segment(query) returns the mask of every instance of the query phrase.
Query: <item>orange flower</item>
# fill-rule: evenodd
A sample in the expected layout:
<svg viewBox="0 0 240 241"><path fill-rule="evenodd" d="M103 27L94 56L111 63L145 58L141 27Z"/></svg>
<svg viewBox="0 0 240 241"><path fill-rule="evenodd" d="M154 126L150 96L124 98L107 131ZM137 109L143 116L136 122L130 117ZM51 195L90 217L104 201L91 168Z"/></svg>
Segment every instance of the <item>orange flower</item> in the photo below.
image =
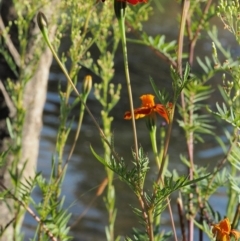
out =
<svg viewBox="0 0 240 241"><path fill-rule="evenodd" d="M154 99L155 98L154 96L150 94L145 94L147 95L142 95L140 98L142 102L142 106L141 107L134 110L134 118L137 119L142 118L146 116L154 115L155 117L155 112L156 112L165 119L168 124L169 122L169 117L168 112L164 105L160 104L155 104ZM126 111L123 118L128 120L132 118L131 113L130 111ZM169 106L172 104L170 103L168 104L170 104Z"/></svg>
<svg viewBox="0 0 240 241"><path fill-rule="evenodd" d="M147 3L148 0L117 0L119 1L126 2L130 4L135 5L139 3Z"/></svg>
<svg viewBox="0 0 240 241"><path fill-rule="evenodd" d="M240 238L240 232L236 230L232 229L231 230L231 225L229 219L227 218L225 218L217 224L212 224L213 228L212 231L215 237L216 237L216 241L230 241L230 237L233 235L236 241Z"/></svg>

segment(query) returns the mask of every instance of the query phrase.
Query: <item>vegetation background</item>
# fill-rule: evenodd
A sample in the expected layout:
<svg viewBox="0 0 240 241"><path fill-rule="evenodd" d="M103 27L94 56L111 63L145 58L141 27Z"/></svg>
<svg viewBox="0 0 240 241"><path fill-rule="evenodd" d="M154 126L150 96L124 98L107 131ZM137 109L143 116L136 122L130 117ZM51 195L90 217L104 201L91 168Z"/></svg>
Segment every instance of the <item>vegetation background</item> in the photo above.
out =
<svg viewBox="0 0 240 241"><path fill-rule="evenodd" d="M121 181L126 173L120 171L120 166L112 166L111 152L114 150L129 163L133 161L131 148L134 152L131 122L123 120L123 113L129 109L128 92L124 80L124 60L121 47L121 36L111 1L101 2L90 1L86 3L82 1L6 1L2 0L1 4L2 28L2 43L1 47L2 61L2 93L5 100L7 93L11 100L2 106L11 118L6 120L2 110L2 145L3 151L1 156L2 220L0 220L2 240L26 240L30 238L34 240L68 240L72 234L75 240L115 240L128 236L135 240L152 240L149 233L145 236L144 231L149 225L144 220L143 225L138 224L143 211L139 205L135 187L131 184L131 180L126 181L130 188ZM148 4L126 5L126 29L128 41L128 58L134 103L134 107L140 106L140 95L149 93L154 94L154 86L149 79L153 79L156 86L161 91L156 102L170 101L177 104L167 157L169 161L164 171L170 192L162 193L165 189L159 190L163 198L156 205L155 214L162 213L170 193L174 192L170 202L176 215L177 211L176 200L182 197L184 218L174 215L174 220L177 227L179 240L214 239L211 230L211 224L218 222L226 216L233 222L233 226L237 229L238 187L238 136L239 122L238 101L239 97L238 68L236 47L229 48L230 42L237 46L238 36L238 1L219 2L205 1L153 1ZM52 60L51 53L39 31L36 21L37 14L40 10L46 15L51 41L61 60L68 70L70 76L80 92L85 75L91 75L94 85L87 101L89 108L99 123L111 144L109 148L102 140L89 115L84 116L80 137L77 136L84 108L54 60L49 76L49 70ZM150 161L148 174L144 182L147 202L151 203L150 195L157 173L154 151L148 133L145 122L141 119L137 124L139 142ZM166 209L160 221L157 214L153 226L154 240L174 239L171 235L163 230L172 231L168 209ZM162 157L162 153L166 148L167 125L158 120L157 128L161 131L157 135L159 150L157 156ZM45 99L47 82L50 78L46 106L38 166L39 175L35 176L35 170L41 126L41 117ZM178 32L182 25L184 12L187 8L186 29L182 53L178 51L183 33ZM195 190L189 189L185 179L179 178L183 174L190 179L198 179ZM96 153L105 158L98 163L90 150L90 143ZM28 210L27 215L22 230L22 216ZM136 217L132 211L133 207L141 210ZM75 143L77 147L73 155L69 154ZM217 195L225 195L221 204ZM181 74L184 70L187 78L182 80ZM186 62L191 64L191 73L186 66ZM15 46L17 54L12 50L11 43ZM27 209L28 203L35 214ZM174 85L180 81L183 81L184 85ZM184 99L187 104L186 109L182 104ZM220 34L212 26L216 24ZM180 233L180 224L185 224ZM40 219L32 221L34 215ZM195 47L194 35L198 41ZM169 100L162 90L169 94ZM195 236L192 228L195 224ZM21 230L26 231L25 238ZM77 203L72 203L77 196ZM180 90L183 95L179 98ZM171 71L170 64L174 67ZM206 188L210 184L210 190Z"/></svg>

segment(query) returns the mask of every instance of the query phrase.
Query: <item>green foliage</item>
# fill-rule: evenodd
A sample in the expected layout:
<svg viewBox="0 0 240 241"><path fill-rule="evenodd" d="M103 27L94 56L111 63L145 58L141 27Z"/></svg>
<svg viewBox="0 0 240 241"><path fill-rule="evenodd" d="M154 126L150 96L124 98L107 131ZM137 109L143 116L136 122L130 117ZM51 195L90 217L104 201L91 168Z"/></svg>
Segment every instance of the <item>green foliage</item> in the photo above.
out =
<svg viewBox="0 0 240 241"><path fill-rule="evenodd" d="M129 5L128 6L126 10L126 21L130 23L132 28L139 31L142 31L143 27L143 23L148 20L150 15L152 14L153 10L152 6L149 4L140 4L133 7Z"/></svg>
<svg viewBox="0 0 240 241"><path fill-rule="evenodd" d="M11 149L11 148L10 146L7 150L0 153L0 167L4 166L6 164L7 160L7 156L8 156Z"/></svg>
<svg viewBox="0 0 240 241"><path fill-rule="evenodd" d="M170 42L166 42L165 39L166 38L165 35L158 35L154 37L150 36L146 33L143 33L142 38L142 44L146 45L157 51L162 54L166 57L172 62L176 61L176 56L175 52L176 40L174 40ZM140 41L139 43L141 43Z"/></svg>
<svg viewBox="0 0 240 241"><path fill-rule="evenodd" d="M143 241L149 238L147 237L146 233L142 232L142 231L135 228L133 230L133 239L132 239L128 237L124 240L129 241ZM160 234L159 235L159 231L157 228L154 232L156 239L157 237L159 241L162 241L169 240L169 237L170 239L172 235L171 232L164 233L164 232Z"/></svg>
<svg viewBox="0 0 240 241"><path fill-rule="evenodd" d="M33 1L13 1L19 18L14 22L10 22L2 32L0 52L13 72L21 80L16 83L9 79L7 87L17 111L16 118L8 122L9 131L13 145L0 155L0 166L5 166L9 154L13 156L13 164L8 172L13 185L11 191L0 182L1 188L0 197L9 207L9 211L14 212L18 221L26 210L36 219L36 234L32 240L40 241L47 240L71 240L69 226L71 214L64 204L65 199L61 194L67 168L78 139L85 110L89 113L99 132L102 139L103 155L96 154L96 147L90 147L93 155L103 166L107 178L106 191L103 198L107 212L106 237L108 241L121 240L120 236L116 237L115 230L116 220L118 219L116 206L118 191L114 183L115 176L126 183L139 201L138 207L128 202L142 225L140 229L133 228L132 238L126 236L126 240L139 240L161 241L173 239L177 241L176 220L173 215L172 208L177 190L183 206L178 208L181 223L184 228L187 219L189 226L193 225L208 236L210 240L215 240L211 231L211 224L219 221L226 215L232 222L238 214L240 180L238 176L240 169L239 158L240 154L239 143L240 111L240 71L239 62L233 58L230 49L222 46L217 31L217 27L212 26L210 19L218 13L225 27L232 32L239 43L239 1L219 1L217 7L209 1L177 1L182 11L179 20L179 38L169 40L161 32L152 37L145 28L143 23L148 20L150 15L160 8L152 3L132 5L128 2L124 19L114 17L113 1L100 2L77 0L62 1L59 6L64 12L56 15L59 23L54 41L50 40L48 34L50 27L44 24L44 13L38 14L38 22L44 38L36 37L35 42L28 38L30 23L41 7L49 4L47 0ZM148 122L153 126L149 131L152 150L138 148L137 134L134 139L135 144L130 161L116 153L115 146L121 145L115 141L112 132L113 113L120 99L122 85L113 83L115 72L115 57L119 54L118 47L122 41L125 76L126 75L130 104L132 106L130 77L128 67L127 45L124 41L129 34L124 32L124 22L130 31L134 31L136 37L127 38L129 42L139 44L150 49L169 65L169 81L172 85L170 90L150 77L150 82L160 104L147 103L140 108ZM18 169L23 139L22 132L26 111L23 106L24 90L35 71L44 46L44 40L47 44L68 81L66 86L59 83L59 95L60 103L58 132L56 136L56 146L52 156L51 175L47 179L40 173L31 179L22 179L25 162L22 169ZM83 67L89 69L99 80L94 85L94 95L100 106L101 128L86 103L91 87L91 83L87 93L80 93L76 87ZM224 151L215 167L197 165L195 146L205 144L208 138L216 143ZM183 147L178 154L187 173L183 176L179 170L173 170L170 164L173 158L170 152L172 134L176 124L181 128L185 141L187 151ZM19 63L12 59L4 45L11 27L13 23L18 29L19 51ZM207 33L212 42L212 54L207 56L194 56L198 40L204 36L201 32ZM211 205L211 199L221 188L225 188L227 195L226 211L220 214L216 207ZM167 206L172 227L172 232L165 232L161 217ZM167 114L170 123L159 130L153 113L157 111L162 117ZM70 45L64 53L56 54L66 32L69 33ZM74 141L66 159L66 145L76 120L78 129L74 133ZM223 131L226 141L214 136L216 119L220 126L231 131ZM4 227L0 226L0 234L4 233L11 224L18 236L19 223L15 219ZM215 88L211 81L218 73L222 73L222 84ZM31 197L34 188L38 189L42 199L39 203ZM32 57L28 59L28 48L34 43L37 47ZM212 104L211 96L219 90L222 97ZM79 119L75 120L72 114L73 108L79 108ZM14 202L13 209L7 203L8 197ZM189 228L189 236L193 236L194 228ZM49 23L57 23L54 15ZM133 121L133 133L137 132ZM190 45L185 51L182 46ZM177 112L177 123L175 119L174 112ZM78 96L71 98L73 92ZM18 241L23 238L19 234ZM182 235L188 230L182 230Z"/></svg>
<svg viewBox="0 0 240 241"><path fill-rule="evenodd" d="M170 73L171 73L171 77L173 81L172 86L173 84L173 88L174 94L173 99L174 103L176 103L180 95L180 94L186 86L191 80L190 75L189 77L190 71L190 66L187 62L186 67L184 73L182 77L181 76L176 69L171 66Z"/></svg>
<svg viewBox="0 0 240 241"><path fill-rule="evenodd" d="M212 89L208 86L201 85L198 80L193 80L185 87L184 91L186 103L186 105L184 109L180 106L179 107L179 111L183 118L183 120L179 120L178 122L180 126L184 129L187 134L193 132L194 134L194 140L199 140L197 141L205 142L204 141L201 136L201 134L213 134L212 129L213 131L213 127L211 124L211 120L209 115L200 113L203 108L205 108L203 101L209 98L211 93L212 93Z"/></svg>
<svg viewBox="0 0 240 241"><path fill-rule="evenodd" d="M17 78L19 75L17 71L17 66L15 62L13 60L4 46L4 44L2 40L0 40L0 54L3 55L4 58L7 63L7 64L13 72L14 73ZM4 35L7 35L8 33L7 31L9 30L6 28L5 29Z"/></svg>
<svg viewBox="0 0 240 241"><path fill-rule="evenodd" d="M123 158L118 156L115 152L111 155L111 159L110 160L106 160L97 154L91 146L91 150L96 159L100 162L106 167L110 169L114 172L119 175L120 179L127 183L130 187L136 194L136 195L140 195L141 187L142 189L145 180L146 174L149 169L149 160L147 156L145 156L142 148L139 149L138 164L136 164L136 153L132 152L134 160L132 163L133 163L133 167L129 168Z"/></svg>
<svg viewBox="0 0 240 241"><path fill-rule="evenodd" d="M232 33L233 33L236 38L236 39L240 44L239 33L239 15L240 5L238 0L228 1L230 0L220 0L218 6L218 15L222 21L224 25L224 28L228 30Z"/></svg>
<svg viewBox="0 0 240 241"><path fill-rule="evenodd" d="M239 65L235 64L231 66L228 66L228 73L232 78L232 80L226 80L226 76L224 72L223 77L223 84L220 88L221 93L224 99L225 103L223 102L222 104L216 103L216 105L217 111L210 111L215 115L229 123L233 126L237 128L239 128L240 121L239 108L240 99L239 96L240 96L239 89L240 85L239 80L240 74ZM217 59L217 54L216 57ZM217 60L219 63L218 59Z"/></svg>

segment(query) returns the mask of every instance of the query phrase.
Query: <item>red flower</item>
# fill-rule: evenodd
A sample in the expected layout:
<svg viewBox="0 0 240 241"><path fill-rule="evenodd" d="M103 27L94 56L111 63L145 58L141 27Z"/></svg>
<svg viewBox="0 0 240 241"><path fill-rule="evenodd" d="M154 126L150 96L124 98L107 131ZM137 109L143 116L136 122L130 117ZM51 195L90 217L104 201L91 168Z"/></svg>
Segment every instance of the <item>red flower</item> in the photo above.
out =
<svg viewBox="0 0 240 241"><path fill-rule="evenodd" d="M216 237L216 241L230 241L231 236L233 236L237 241L240 237L240 232L236 230L232 229L231 230L231 225L229 220L230 219L226 218L222 220L217 224L212 224L213 228L212 231L215 237Z"/></svg>
<svg viewBox="0 0 240 241"><path fill-rule="evenodd" d="M146 116L149 116L154 115L155 117L155 112L156 112L165 119L168 124L169 122L169 115L167 110L164 105L160 104L155 104L154 99L155 98L154 96L150 94L145 94L147 95L143 95L139 98L142 100L142 105L141 107L134 110L134 117L135 119L142 118ZM125 112L124 119L126 119L128 120L132 118L131 113L132 112L129 111ZM169 103L169 107L171 107L171 103Z"/></svg>
<svg viewBox="0 0 240 241"><path fill-rule="evenodd" d="M126 2L130 4L135 5L139 3L146 3L149 1L147 0L117 0L119 1Z"/></svg>

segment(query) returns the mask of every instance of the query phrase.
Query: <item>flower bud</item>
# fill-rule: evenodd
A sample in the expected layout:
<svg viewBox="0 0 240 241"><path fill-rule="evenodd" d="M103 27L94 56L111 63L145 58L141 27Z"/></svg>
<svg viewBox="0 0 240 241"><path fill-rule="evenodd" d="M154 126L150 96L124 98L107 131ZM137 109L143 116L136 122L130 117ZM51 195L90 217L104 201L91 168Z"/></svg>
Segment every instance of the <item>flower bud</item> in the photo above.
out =
<svg viewBox="0 0 240 241"><path fill-rule="evenodd" d="M83 95L88 95L90 93L92 86L92 77L90 75L86 75L84 79L82 87L82 91Z"/></svg>
<svg viewBox="0 0 240 241"><path fill-rule="evenodd" d="M121 16L121 11L123 11L123 18L125 14L126 3L125 1L115 0L114 1L114 6L115 14L118 20L119 19L120 19L122 15Z"/></svg>
<svg viewBox="0 0 240 241"><path fill-rule="evenodd" d="M45 30L43 29L48 27L48 24L46 16L41 12L40 11L37 15L37 22L40 29L41 31Z"/></svg>

